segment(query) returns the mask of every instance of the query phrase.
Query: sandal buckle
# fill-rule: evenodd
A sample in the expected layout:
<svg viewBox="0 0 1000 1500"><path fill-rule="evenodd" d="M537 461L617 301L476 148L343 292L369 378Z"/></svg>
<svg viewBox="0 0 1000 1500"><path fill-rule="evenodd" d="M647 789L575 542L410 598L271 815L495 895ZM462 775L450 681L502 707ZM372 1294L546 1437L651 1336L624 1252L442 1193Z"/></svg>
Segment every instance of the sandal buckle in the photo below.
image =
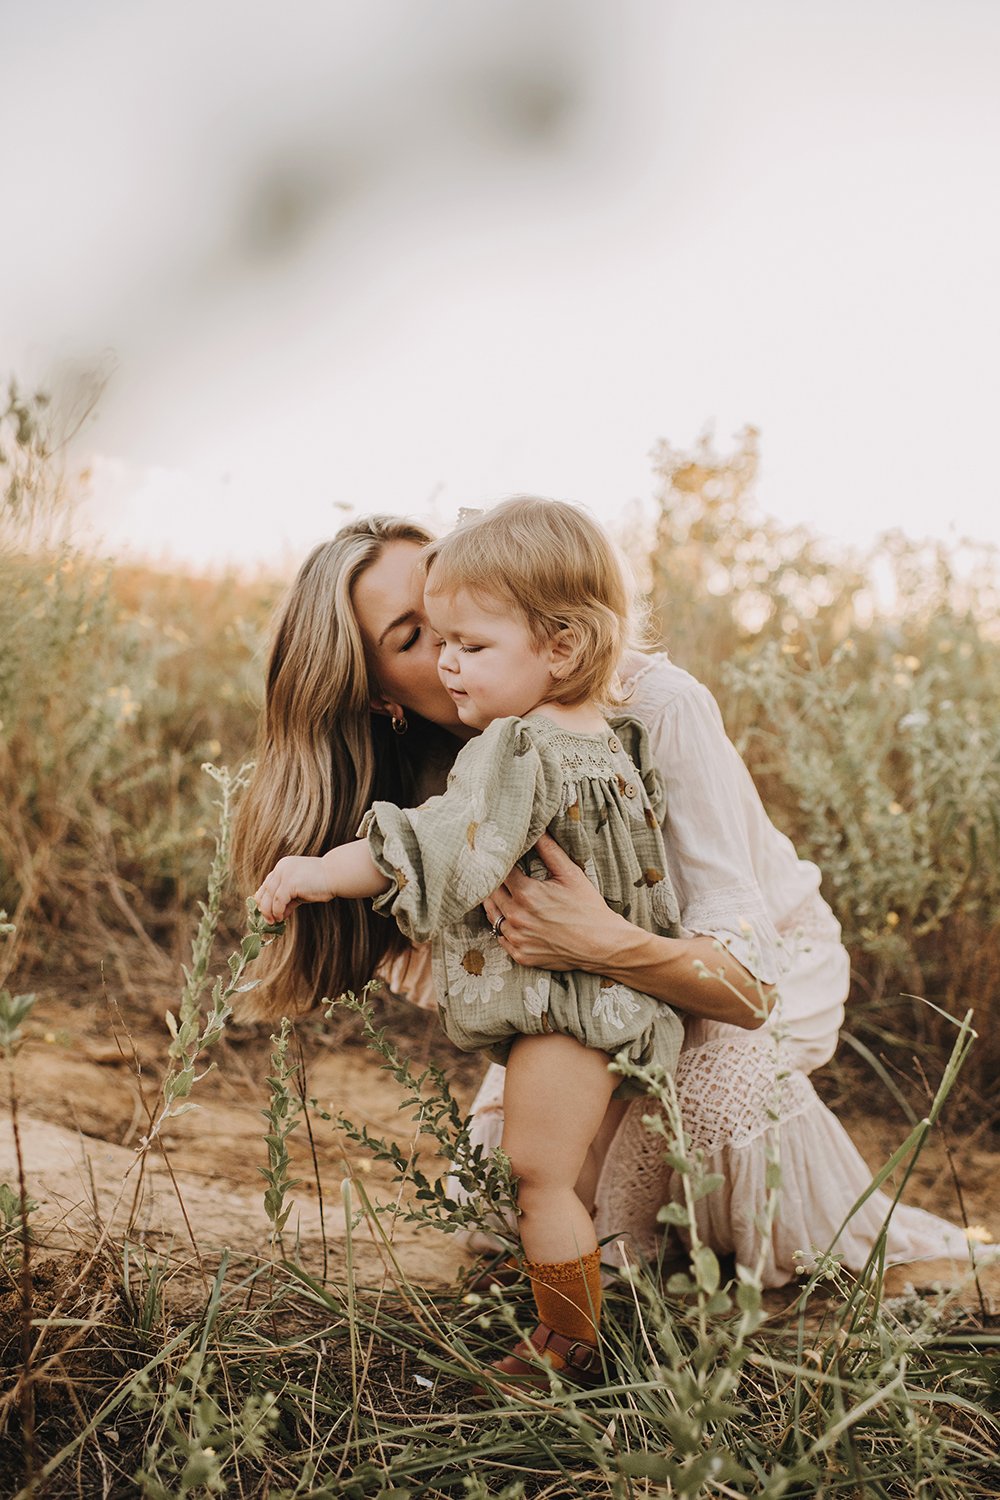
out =
<svg viewBox="0 0 1000 1500"><path fill-rule="evenodd" d="M596 1368L599 1352L597 1346L583 1341L578 1340L573 1342L566 1351L564 1357L568 1365L580 1371L589 1373Z"/></svg>

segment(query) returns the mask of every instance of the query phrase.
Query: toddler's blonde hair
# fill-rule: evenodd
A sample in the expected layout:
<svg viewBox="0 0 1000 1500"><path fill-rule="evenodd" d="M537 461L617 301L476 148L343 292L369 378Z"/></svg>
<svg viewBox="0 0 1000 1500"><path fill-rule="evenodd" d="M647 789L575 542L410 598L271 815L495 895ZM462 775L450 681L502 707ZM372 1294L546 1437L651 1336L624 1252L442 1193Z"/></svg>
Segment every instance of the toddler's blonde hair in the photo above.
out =
<svg viewBox="0 0 1000 1500"><path fill-rule="evenodd" d="M485 607L507 603L521 616L539 645L563 633L571 649L562 675L551 691L551 700L572 706L590 699L607 703L619 702L617 671L622 652L634 639L633 601L635 590L627 566L603 529L585 512L565 502L519 495L488 511L467 516L446 537L429 545L424 551L428 591L448 595L466 591Z"/></svg>

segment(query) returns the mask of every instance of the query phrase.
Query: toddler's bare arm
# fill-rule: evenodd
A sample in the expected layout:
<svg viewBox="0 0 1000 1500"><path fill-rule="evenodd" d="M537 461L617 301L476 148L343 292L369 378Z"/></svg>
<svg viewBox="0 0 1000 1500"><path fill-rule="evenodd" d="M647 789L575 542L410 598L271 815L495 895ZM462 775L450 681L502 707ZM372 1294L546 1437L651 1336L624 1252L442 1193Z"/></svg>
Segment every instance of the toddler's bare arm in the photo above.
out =
<svg viewBox="0 0 1000 1500"><path fill-rule="evenodd" d="M336 898L358 899L377 895L389 888L390 882L374 864L366 842L361 840L334 848L320 857L290 856L280 859L256 892L255 899L265 919L270 922L280 921L301 902L327 901Z"/></svg>

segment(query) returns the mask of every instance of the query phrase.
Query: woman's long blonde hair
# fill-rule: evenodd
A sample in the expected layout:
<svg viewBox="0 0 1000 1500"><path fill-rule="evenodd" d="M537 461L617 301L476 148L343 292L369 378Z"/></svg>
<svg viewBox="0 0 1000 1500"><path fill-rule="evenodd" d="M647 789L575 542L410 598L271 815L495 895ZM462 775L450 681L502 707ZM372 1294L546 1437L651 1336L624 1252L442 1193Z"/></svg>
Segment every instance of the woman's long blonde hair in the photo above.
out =
<svg viewBox="0 0 1000 1500"><path fill-rule="evenodd" d="M406 738L393 733L388 715L372 713L370 704L377 691L371 683L352 597L354 584L391 542L406 541L422 546L433 540L421 526L394 517L372 516L349 524L307 557L277 614L268 666L254 772L238 809L234 833L234 872L242 890L253 891L277 859L287 854L317 855L352 838L373 799L413 802L414 774L427 756L440 755L447 733L411 714ZM374 914L369 902L337 901L299 907L291 914L285 936L269 946L262 960L263 981L243 1014L270 1018L303 1013L321 1000L366 984L382 960L400 953L407 947L394 922Z"/></svg>

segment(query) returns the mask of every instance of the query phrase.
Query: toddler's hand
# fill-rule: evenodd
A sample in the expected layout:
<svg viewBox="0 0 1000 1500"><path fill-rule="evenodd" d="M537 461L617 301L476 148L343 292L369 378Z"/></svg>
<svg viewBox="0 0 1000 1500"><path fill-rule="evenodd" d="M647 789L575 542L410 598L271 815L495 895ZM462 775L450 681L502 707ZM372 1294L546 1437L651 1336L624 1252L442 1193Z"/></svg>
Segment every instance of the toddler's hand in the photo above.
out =
<svg viewBox="0 0 1000 1500"><path fill-rule="evenodd" d="M329 868L320 857L293 856L280 859L256 892L254 898L266 922L279 922L300 903L326 901L333 898Z"/></svg>

